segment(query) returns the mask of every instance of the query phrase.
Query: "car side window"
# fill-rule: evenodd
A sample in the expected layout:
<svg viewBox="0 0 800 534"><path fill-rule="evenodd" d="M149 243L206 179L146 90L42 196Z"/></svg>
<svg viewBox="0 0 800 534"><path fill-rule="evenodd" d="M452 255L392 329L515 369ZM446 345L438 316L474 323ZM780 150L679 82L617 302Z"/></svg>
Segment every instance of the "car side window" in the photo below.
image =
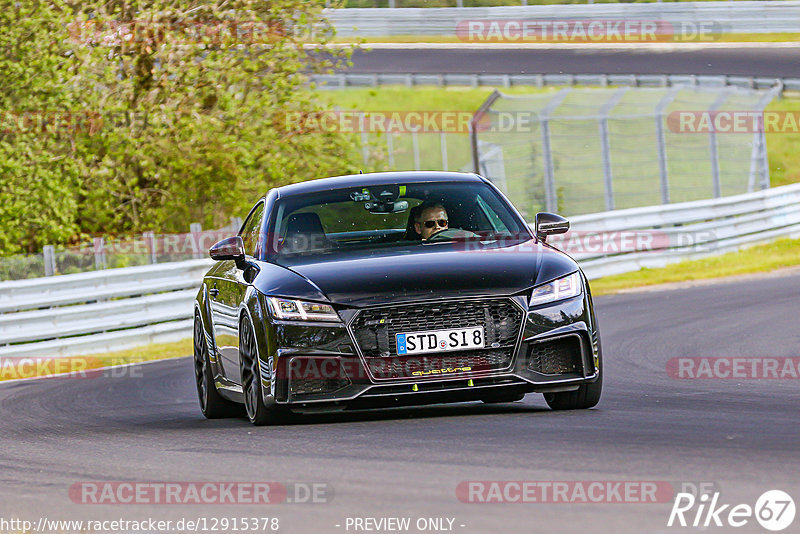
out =
<svg viewBox="0 0 800 534"><path fill-rule="evenodd" d="M264 204L262 201L252 212L244 224L240 235L243 242L246 255L255 257L260 236L262 218L264 210Z"/></svg>

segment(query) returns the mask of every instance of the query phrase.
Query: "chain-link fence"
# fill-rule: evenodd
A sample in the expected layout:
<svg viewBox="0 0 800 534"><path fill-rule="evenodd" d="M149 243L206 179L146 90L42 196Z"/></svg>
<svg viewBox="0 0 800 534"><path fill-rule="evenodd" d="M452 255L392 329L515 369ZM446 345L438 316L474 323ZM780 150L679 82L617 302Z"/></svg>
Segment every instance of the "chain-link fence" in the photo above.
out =
<svg viewBox="0 0 800 534"><path fill-rule="evenodd" d="M734 88L631 88L623 87L615 89L582 89L566 88L554 94L512 95L495 92L482 107L472 125L473 163L477 171L493 180L528 217L541 210L555 211L569 215L599 212L608 210L712 198L747 192L770 186L762 110L779 93L779 88L763 91Z"/></svg>
<svg viewBox="0 0 800 534"><path fill-rule="evenodd" d="M88 242L73 246L51 245L45 246L42 252L33 254L20 254L0 257L0 280L16 280L117 268L181 261L207 257L207 249L216 242L237 232L242 224L241 218L232 216L230 226L217 230L202 230L200 223L191 223L190 232L178 234L157 234L149 232L133 236L123 237L97 237Z"/></svg>

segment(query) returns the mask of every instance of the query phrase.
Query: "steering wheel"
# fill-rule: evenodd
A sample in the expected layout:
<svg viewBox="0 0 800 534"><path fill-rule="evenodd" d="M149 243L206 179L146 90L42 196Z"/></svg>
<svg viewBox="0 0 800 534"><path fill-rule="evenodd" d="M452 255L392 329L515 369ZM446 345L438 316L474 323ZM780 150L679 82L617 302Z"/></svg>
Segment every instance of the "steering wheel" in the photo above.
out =
<svg viewBox="0 0 800 534"><path fill-rule="evenodd" d="M461 229L453 228L445 228L434 233L425 241L430 242L434 242L449 241L455 239L465 239L475 237L479 237L479 235L473 232Z"/></svg>

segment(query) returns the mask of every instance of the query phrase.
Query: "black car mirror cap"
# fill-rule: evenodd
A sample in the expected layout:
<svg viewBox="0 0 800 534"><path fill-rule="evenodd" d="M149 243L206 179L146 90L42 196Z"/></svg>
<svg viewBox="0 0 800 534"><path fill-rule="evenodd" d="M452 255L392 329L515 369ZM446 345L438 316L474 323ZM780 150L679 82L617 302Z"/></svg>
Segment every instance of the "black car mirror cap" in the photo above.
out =
<svg viewBox="0 0 800 534"><path fill-rule="evenodd" d="M222 240L213 245L209 250L209 253L212 259L217 261L230 260L236 260L238 262L244 259L245 255L244 246L241 236L234 236Z"/></svg>
<svg viewBox="0 0 800 534"><path fill-rule="evenodd" d="M565 218L557 214L546 212L540 212L536 214L535 221L535 228L536 238L545 243L547 236L564 233L568 231L570 227L569 221Z"/></svg>

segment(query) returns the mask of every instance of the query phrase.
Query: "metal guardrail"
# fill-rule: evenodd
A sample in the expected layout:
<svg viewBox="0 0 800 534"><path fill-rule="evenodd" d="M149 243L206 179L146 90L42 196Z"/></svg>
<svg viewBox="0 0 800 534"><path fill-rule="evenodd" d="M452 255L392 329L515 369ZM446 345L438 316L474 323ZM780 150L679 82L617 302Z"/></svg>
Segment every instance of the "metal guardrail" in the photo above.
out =
<svg viewBox="0 0 800 534"><path fill-rule="evenodd" d="M0 357L38 357L67 356L124 349L149 343L175 341L191 335L192 302L204 273L212 263L210 259L187 261L107 270L25 280L0 282Z"/></svg>
<svg viewBox="0 0 800 534"><path fill-rule="evenodd" d="M104 352L157 342L173 341L190 337L192 332L192 301L200 281L211 260L205 259L0 283L0 357L49 357ZM713 255L781 237L800 237L800 183L757 192L709 200L613 211L571 218L572 230L562 236L553 236L550 242L564 249L578 260L589 279ZM626 248L623 242L637 243L636 235L643 236L653 246ZM613 243L612 250L602 246L594 250L596 242Z"/></svg>
<svg viewBox="0 0 800 534"><path fill-rule="evenodd" d="M737 250L745 246L766 242L783 237L800 238L800 183L756 192L714 199L659 206L635 208L571 217L571 232L581 236L577 245L570 246L569 233L560 240L552 240L555 245L562 244L581 265L589 278L595 278L639 270L643 267L658 268L676 261L692 260ZM592 251L588 250L587 243L597 243L600 238L611 244L611 249ZM638 235L650 244L644 247L634 246ZM631 247L620 246L626 238L631 243Z"/></svg>
<svg viewBox="0 0 800 534"><path fill-rule="evenodd" d="M382 85L403 85L410 87L419 85L440 86L497 87L528 86L536 87L561 86L587 86L610 87L620 86L643 87L669 87L678 86L701 87L737 87L753 89L769 89L780 85L783 91L800 91L800 78L753 77L721 75L656 75L634 74L484 74L480 73L466 74L379 73L336 73L323 75L313 75L310 80L322 89L341 89L349 87L374 87Z"/></svg>
<svg viewBox="0 0 800 534"><path fill-rule="evenodd" d="M560 21L581 19L588 20L653 21L678 27L698 28L709 25L718 33L758 33L797 32L800 18L800 0L767 0L765 1L645 3L586 4L447 8L395 8L390 11L384 8L352 8L327 10L327 15L340 37L381 37L405 35L426 36L456 36L459 22L470 20Z"/></svg>

